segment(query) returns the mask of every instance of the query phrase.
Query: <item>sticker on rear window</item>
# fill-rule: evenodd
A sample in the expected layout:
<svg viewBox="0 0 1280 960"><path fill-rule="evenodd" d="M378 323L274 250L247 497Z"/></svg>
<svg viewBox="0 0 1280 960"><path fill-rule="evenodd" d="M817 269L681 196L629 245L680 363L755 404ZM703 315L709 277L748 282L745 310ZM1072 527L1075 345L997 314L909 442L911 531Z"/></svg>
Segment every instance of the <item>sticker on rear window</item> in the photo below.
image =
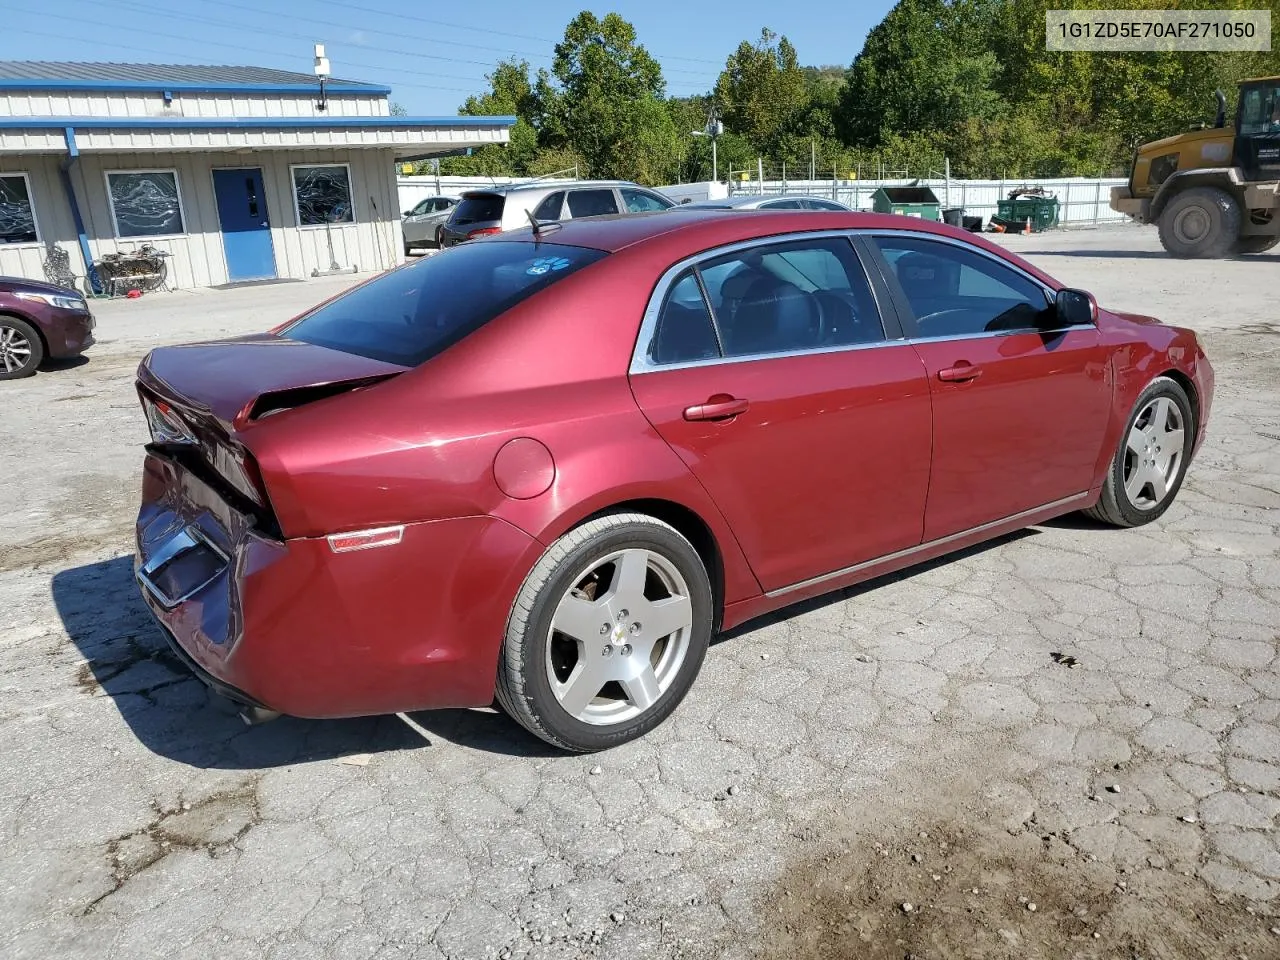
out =
<svg viewBox="0 0 1280 960"><path fill-rule="evenodd" d="M567 258L557 257L535 259L526 270L526 274L532 276L540 276L549 272L562 270L570 266L570 262Z"/></svg>

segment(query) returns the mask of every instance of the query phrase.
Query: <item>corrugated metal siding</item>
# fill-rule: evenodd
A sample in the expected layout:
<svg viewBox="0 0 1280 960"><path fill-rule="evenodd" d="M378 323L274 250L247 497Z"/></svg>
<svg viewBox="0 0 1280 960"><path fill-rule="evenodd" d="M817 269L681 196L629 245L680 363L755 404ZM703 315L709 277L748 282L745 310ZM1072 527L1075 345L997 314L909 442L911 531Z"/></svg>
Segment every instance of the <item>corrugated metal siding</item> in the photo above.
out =
<svg viewBox="0 0 1280 960"><path fill-rule="evenodd" d="M175 92L171 104L166 107L161 92L0 91L0 116L150 117L155 118L363 116L389 116L389 101L385 96L336 94L331 90L325 111L317 109L318 85L314 93L292 95L209 92L205 93Z"/></svg>
<svg viewBox="0 0 1280 960"><path fill-rule="evenodd" d="M65 203L57 158L50 156L20 158L0 156L0 173L26 173L37 220L37 229L41 244L0 245L0 275L19 276L44 280L42 264L45 258L44 241L62 241L70 237L74 242L75 230L69 206ZM71 246L63 245L71 253L73 269L83 274L80 255L73 242Z"/></svg>
<svg viewBox="0 0 1280 960"><path fill-rule="evenodd" d="M82 156L73 169L72 177L93 256L131 251L148 242L147 238L116 239L104 176L107 170L177 169L186 235L149 241L170 253L170 285L179 288L216 285L228 281L213 186L213 168L258 168L262 169L278 277L305 278L330 268L332 258L342 268L358 267L361 273L382 271L402 262L402 247L392 151L370 150L279 151L253 155L233 153L126 153ZM293 195L291 165L341 163L349 164L355 223L331 227L298 227ZM57 156L20 157L0 155L0 172L19 171L29 175L41 240L58 242L71 256L74 271L82 277L86 272L79 253L73 219L60 182ZM0 246L0 274L43 278L44 249L41 245Z"/></svg>

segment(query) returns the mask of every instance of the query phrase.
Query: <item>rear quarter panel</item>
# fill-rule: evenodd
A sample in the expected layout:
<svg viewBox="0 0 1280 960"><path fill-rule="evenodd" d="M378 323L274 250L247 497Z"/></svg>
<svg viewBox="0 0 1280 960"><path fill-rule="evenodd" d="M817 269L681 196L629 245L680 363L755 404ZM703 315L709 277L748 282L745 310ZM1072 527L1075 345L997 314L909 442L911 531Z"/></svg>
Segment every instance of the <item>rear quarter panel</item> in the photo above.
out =
<svg viewBox="0 0 1280 960"><path fill-rule="evenodd" d="M711 531L721 557L726 598L739 599L760 591L729 528L699 483L638 410L626 374L651 282L667 264L660 252L641 258L625 252L614 255L540 293L416 369L387 382L271 417L243 431L241 438L258 459L280 524L288 536L307 536L400 523L489 515L515 525L544 547L587 517L621 502L649 499L666 500L696 514ZM536 439L550 451L556 465L550 488L527 500L506 496L494 478L494 459L504 444L520 436Z"/></svg>

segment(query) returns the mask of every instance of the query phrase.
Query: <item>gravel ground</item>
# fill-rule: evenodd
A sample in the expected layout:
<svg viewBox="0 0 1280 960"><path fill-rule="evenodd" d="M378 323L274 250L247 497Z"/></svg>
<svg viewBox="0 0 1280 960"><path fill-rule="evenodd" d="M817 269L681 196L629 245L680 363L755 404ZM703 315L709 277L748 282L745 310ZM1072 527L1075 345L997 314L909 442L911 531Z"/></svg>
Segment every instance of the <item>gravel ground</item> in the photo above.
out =
<svg viewBox="0 0 1280 960"><path fill-rule="evenodd" d="M144 428L130 384L136 362L149 345L258 330L335 291L351 278L104 303L91 360L0 387L0 736L6 744L0 792L0 956L19 958L677 958L1121 958L1280 957L1280 675L1280 323L1274 315L1278 256L1217 263L1168 261L1150 230L1127 228L1003 240L1067 282L1092 289L1106 306L1152 313L1199 330L1219 374L1209 438L1177 503L1157 524L1119 532L1070 517L895 577L797 608L717 642L690 699L648 739L595 757L557 756L491 710L459 711L325 723L286 719L250 730L166 655L130 580L130 538Z"/></svg>

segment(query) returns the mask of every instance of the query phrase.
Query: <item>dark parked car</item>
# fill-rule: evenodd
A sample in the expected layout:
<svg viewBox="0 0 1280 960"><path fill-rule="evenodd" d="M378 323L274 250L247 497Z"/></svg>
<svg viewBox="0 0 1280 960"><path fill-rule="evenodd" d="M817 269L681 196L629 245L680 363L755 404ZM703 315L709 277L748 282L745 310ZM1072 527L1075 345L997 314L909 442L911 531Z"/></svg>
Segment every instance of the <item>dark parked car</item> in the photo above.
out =
<svg viewBox="0 0 1280 960"><path fill-rule="evenodd" d="M84 297L75 290L24 278L0 277L0 381L32 376L44 360L78 356L94 343L95 322Z"/></svg>
<svg viewBox="0 0 1280 960"><path fill-rule="evenodd" d="M331 717L498 703L530 731L565 750L597 751L644 734L668 716L693 685L712 635L779 608L1078 510L1120 527L1148 523L1169 508L1207 428L1215 377L1194 333L1141 316L1108 312L1004 249L948 226L864 213L709 211L569 221L536 237L527 229L477 241L383 275L261 336L152 351L139 368L138 390L153 435L145 459L135 561L144 596L181 656L210 684L246 706L248 716Z"/></svg>

